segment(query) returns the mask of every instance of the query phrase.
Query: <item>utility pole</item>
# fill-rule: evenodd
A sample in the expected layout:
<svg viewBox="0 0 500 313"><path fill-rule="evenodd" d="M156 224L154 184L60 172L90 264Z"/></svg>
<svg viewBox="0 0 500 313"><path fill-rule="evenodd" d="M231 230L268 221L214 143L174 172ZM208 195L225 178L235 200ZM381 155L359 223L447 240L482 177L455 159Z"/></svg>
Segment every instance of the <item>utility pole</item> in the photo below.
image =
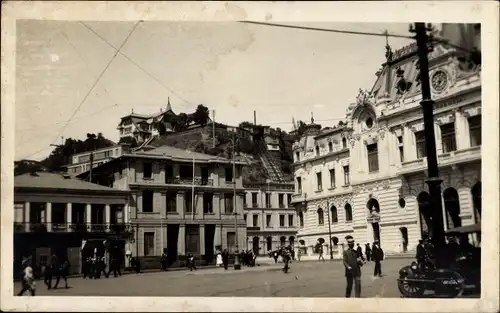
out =
<svg viewBox="0 0 500 313"><path fill-rule="evenodd" d="M216 144L215 127L215 110L212 110L212 127L213 143L213 148L215 148Z"/></svg>
<svg viewBox="0 0 500 313"><path fill-rule="evenodd" d="M256 111L254 110L253 114L254 112L254 126L256 126Z"/></svg>
<svg viewBox="0 0 500 313"><path fill-rule="evenodd" d="M445 238L443 220L442 214L443 214L441 191L441 185L442 179L440 179L436 149L433 112L434 102L431 98L428 57L429 36L426 34L433 29L429 23L426 27L425 23L415 23L415 27L410 26L410 32L414 32L417 43L420 68L420 77L422 96L421 104L423 111L425 139L426 144L428 175L426 182L430 192L432 212L432 230L431 239L436 251L436 261L438 268L442 268L446 265L443 263L443 250L445 243Z"/></svg>

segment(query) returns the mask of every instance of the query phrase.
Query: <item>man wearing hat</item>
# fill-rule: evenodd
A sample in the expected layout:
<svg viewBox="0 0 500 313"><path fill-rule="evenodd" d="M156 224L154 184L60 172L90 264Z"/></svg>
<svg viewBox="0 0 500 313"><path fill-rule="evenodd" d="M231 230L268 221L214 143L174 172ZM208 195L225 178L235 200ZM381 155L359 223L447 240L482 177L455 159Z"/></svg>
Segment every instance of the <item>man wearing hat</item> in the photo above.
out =
<svg viewBox="0 0 500 313"><path fill-rule="evenodd" d="M361 295L361 267L363 264L362 260L359 259L357 251L353 248L355 244L352 236L346 236L345 238L347 241L348 249L343 252L343 263L345 267L345 274L347 283L346 290L346 296L347 298L351 297L353 282L355 286L355 297L359 298Z"/></svg>

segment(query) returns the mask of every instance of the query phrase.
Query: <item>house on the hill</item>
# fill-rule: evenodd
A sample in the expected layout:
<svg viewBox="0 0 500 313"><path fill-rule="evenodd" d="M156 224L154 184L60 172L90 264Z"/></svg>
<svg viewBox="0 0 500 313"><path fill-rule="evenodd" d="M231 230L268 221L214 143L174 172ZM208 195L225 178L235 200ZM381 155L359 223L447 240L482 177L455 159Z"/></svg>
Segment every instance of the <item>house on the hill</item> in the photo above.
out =
<svg viewBox="0 0 500 313"><path fill-rule="evenodd" d="M133 255L142 258L146 267L148 262L155 267L159 266L159 258L164 250L168 251L171 264L184 261L187 254L192 253L202 262L212 263L216 249L227 249L231 253L246 246L246 226L244 220L243 203L245 194L242 183L242 162L234 160L235 173L231 160L216 156L192 152L168 146L162 146L150 150L127 153L94 169L92 181L130 192L130 221L134 228L134 239L129 243L129 248ZM85 180L88 176L89 172L79 175Z"/></svg>
<svg viewBox="0 0 500 313"><path fill-rule="evenodd" d="M173 112L169 98L165 112L161 108L159 112L152 114L139 114L132 112L132 113L121 118L120 122L117 128L119 131L120 139L128 137L134 138L139 144L160 133L160 127L163 127L165 132L173 132L172 119L178 116Z"/></svg>

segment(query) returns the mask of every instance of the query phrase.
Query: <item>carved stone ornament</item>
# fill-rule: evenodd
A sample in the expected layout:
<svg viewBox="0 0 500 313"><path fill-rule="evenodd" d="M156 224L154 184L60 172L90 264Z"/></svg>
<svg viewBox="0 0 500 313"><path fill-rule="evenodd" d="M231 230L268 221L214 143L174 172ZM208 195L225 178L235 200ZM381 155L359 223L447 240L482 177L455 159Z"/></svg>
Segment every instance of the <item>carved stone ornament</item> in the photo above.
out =
<svg viewBox="0 0 500 313"><path fill-rule="evenodd" d="M372 96L370 92L366 90L364 90L360 88L357 96L356 99L357 104L363 105L364 104L369 100Z"/></svg>
<svg viewBox="0 0 500 313"><path fill-rule="evenodd" d="M383 139L387 130L386 128L380 128L378 131L378 136L382 139Z"/></svg>
<svg viewBox="0 0 500 313"><path fill-rule="evenodd" d="M440 93L443 92L446 88L448 84L448 75L444 70L440 69L436 71L431 75L431 83L432 87L436 93Z"/></svg>

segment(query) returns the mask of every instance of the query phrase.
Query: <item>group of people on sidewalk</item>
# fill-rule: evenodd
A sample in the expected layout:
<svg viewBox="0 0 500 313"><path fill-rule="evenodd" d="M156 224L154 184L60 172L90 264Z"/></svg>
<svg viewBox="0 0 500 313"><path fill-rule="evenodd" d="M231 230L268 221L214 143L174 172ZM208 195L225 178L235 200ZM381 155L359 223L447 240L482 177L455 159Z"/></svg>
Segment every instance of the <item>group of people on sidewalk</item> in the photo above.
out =
<svg viewBox="0 0 500 313"><path fill-rule="evenodd" d="M61 278L64 280L66 290L68 287L68 277L69 273L70 265L68 260L59 261L56 255L52 255L51 259L49 261L45 266L43 270L44 283L46 284L48 290L53 289L57 289L59 285ZM21 268L21 276L22 288L17 295L20 296L24 295L27 291L29 296L35 296L36 290L36 284L34 274L34 266L33 261L31 255L23 261ZM56 280L54 287L52 285L52 281L55 276Z"/></svg>

